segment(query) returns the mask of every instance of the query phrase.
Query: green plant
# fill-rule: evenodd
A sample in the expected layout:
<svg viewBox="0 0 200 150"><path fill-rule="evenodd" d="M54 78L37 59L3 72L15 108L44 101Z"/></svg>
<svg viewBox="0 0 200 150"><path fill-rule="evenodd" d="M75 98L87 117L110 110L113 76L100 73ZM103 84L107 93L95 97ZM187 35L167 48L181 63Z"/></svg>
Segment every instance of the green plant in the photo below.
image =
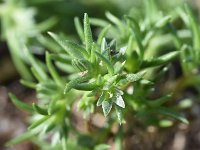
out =
<svg viewBox="0 0 200 150"><path fill-rule="evenodd" d="M117 130L114 134L115 143L115 148L119 150L123 147L122 143L124 134L124 124L129 124L134 126L133 120L142 120L145 126L152 125L164 127L169 127L175 122L174 118L187 124L188 122L182 115L177 112L178 108L175 104L171 106L164 105L169 101L174 99L174 94L165 92L164 89L157 94L156 84L161 80L172 65L173 60L186 51L181 49L182 45L177 48L176 43L172 45L168 45L173 39L176 34L172 32L173 22L173 16L167 16L161 13L157 15L158 11L153 1L148 1L146 5L146 18L142 20L135 20L134 16L126 15L122 21L110 13L106 13L107 18L112 22L96 19L91 19L92 24L104 27L96 37L92 33L88 16L86 13L84 16L83 28L78 18L75 18L75 25L82 44L75 43L69 40L65 40L64 36L49 32L49 34L61 48L57 48L46 53L46 65L34 57L27 48L23 47L26 56L32 66L31 71L37 81L36 83L28 80L21 80L21 83L36 90L38 101L31 106L24 103L17 99L14 95L10 94L13 103L21 109L32 113L31 122L27 132L21 136L8 142L8 146L29 139L43 149L76 149L87 150L92 149L96 150L101 149L109 149L108 145L102 144L109 138L109 134L113 126L117 126ZM84 133L80 133L73 121L73 109L76 103L79 111L83 112L83 115L89 127L94 126L91 120L93 114L104 114L106 120L103 126L95 128L93 132ZM73 139L79 139L74 142ZM98 108L101 106L102 110Z"/></svg>
<svg viewBox="0 0 200 150"><path fill-rule="evenodd" d="M0 5L0 15L1 21L2 35L2 39L6 40L7 43L9 48L12 59L17 70L20 74L22 78L27 79L33 79L32 75L29 70L28 67L28 62L24 54L23 47L25 45L29 45L29 47L34 47L36 42L34 42L33 38L41 36L40 34L44 31L52 26L56 23L56 19L54 18L53 17L39 24L36 24L35 18L34 18L36 14L36 10L35 8L26 6L26 1L20 0L7 0ZM41 47L38 44L37 47ZM42 50L40 50L41 54ZM35 52L33 53L36 53L36 49Z"/></svg>

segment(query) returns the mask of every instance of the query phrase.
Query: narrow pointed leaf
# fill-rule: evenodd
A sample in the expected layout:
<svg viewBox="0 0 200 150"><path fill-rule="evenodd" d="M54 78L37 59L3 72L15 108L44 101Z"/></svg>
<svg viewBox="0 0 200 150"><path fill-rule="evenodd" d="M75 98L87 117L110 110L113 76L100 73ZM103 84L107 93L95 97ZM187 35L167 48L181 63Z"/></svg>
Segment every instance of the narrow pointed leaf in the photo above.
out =
<svg viewBox="0 0 200 150"><path fill-rule="evenodd" d="M77 51L81 52L87 59L89 57L88 53L84 48L77 44L69 41L67 40L66 39L65 43L69 50L70 48L72 52L73 50L79 52Z"/></svg>
<svg viewBox="0 0 200 150"><path fill-rule="evenodd" d="M34 112L33 108L29 105L21 101L14 95L10 93L9 92L9 96L13 103L20 109L27 112L32 113Z"/></svg>
<svg viewBox="0 0 200 150"><path fill-rule="evenodd" d="M81 52L80 51L84 50L75 44L66 40L59 36L54 33L50 32L47 33L63 48L67 53L73 57L78 58L83 58L83 56Z"/></svg>
<svg viewBox="0 0 200 150"><path fill-rule="evenodd" d="M36 70L35 68L31 67L31 71L34 76L37 80L41 82L44 81L44 80Z"/></svg>
<svg viewBox="0 0 200 150"><path fill-rule="evenodd" d="M20 83L27 87L34 89L36 88L36 83L29 81L25 80L21 79L23 80L20 80Z"/></svg>
<svg viewBox="0 0 200 150"><path fill-rule="evenodd" d="M137 21L133 18L129 16L125 16L125 18L131 22L131 25L134 29L136 31L139 33L140 31L140 27Z"/></svg>
<svg viewBox="0 0 200 150"><path fill-rule="evenodd" d="M99 35L97 40L97 44L101 45L100 44L102 43L103 39L106 35L111 26L112 25L109 25L104 28L102 30Z"/></svg>
<svg viewBox="0 0 200 150"><path fill-rule="evenodd" d="M42 115L48 115L48 113L47 109L41 107L34 103L33 102L32 106L35 111Z"/></svg>
<svg viewBox="0 0 200 150"><path fill-rule="evenodd" d="M123 99L121 95L117 95L115 98L114 96L115 100L114 101L116 104L117 105L122 108L125 108L125 104Z"/></svg>
<svg viewBox="0 0 200 150"><path fill-rule="evenodd" d="M56 109L54 108L56 108L56 104L57 100L56 98L52 98L49 104L48 109L48 115L52 115L53 113Z"/></svg>
<svg viewBox="0 0 200 150"><path fill-rule="evenodd" d="M68 83L66 85L64 90L64 94L66 94L68 92L77 85L88 80L90 77L89 76L85 76L83 77L77 78L72 80Z"/></svg>
<svg viewBox="0 0 200 150"><path fill-rule="evenodd" d="M102 41L101 46L101 50L100 48L102 54L103 53L108 49L106 49L107 47L107 43L105 38L103 38Z"/></svg>
<svg viewBox="0 0 200 150"><path fill-rule="evenodd" d="M118 120L121 126L121 124L123 119L122 112L122 108L118 106L115 106L115 110L117 117Z"/></svg>
<svg viewBox="0 0 200 150"><path fill-rule="evenodd" d="M56 123L55 125L52 121L50 124L49 122L44 130L45 133L47 133L53 130L56 126Z"/></svg>
<svg viewBox="0 0 200 150"><path fill-rule="evenodd" d="M29 130L37 127L50 118L50 116L45 116L43 117L32 124L32 125L28 127Z"/></svg>
<svg viewBox="0 0 200 150"><path fill-rule="evenodd" d="M142 68L151 67L162 65L167 63L171 61L177 57L180 53L180 51L173 51L175 52L171 52L169 53L164 55L152 60L143 61L141 68L142 66Z"/></svg>
<svg viewBox="0 0 200 150"><path fill-rule="evenodd" d="M166 115L170 116L186 124L189 124L188 120L182 116L178 113L172 110L167 108L162 107L156 110L158 111L158 112L163 114Z"/></svg>
<svg viewBox="0 0 200 150"><path fill-rule="evenodd" d="M116 25L117 25L118 29L119 28L122 33L123 33L125 29L123 23L115 16L109 12L106 12L106 17L112 22Z"/></svg>
<svg viewBox="0 0 200 150"><path fill-rule="evenodd" d="M81 83L79 84L75 84L73 87L74 89L86 91L91 91L98 88L100 86L94 83Z"/></svg>
<svg viewBox="0 0 200 150"><path fill-rule="evenodd" d="M102 104L105 99L106 98L104 93L102 93L99 98L97 102L97 106L101 106Z"/></svg>
<svg viewBox="0 0 200 150"><path fill-rule="evenodd" d="M85 59L73 59L72 61L72 65L77 69L82 72L87 71L85 72L90 72L92 70L92 66L90 62Z"/></svg>
<svg viewBox="0 0 200 150"><path fill-rule="evenodd" d="M17 144L18 144L27 140L32 139L30 138L34 137L34 133L28 131L28 132L25 133L13 139L6 143L6 146L11 146Z"/></svg>
<svg viewBox="0 0 200 150"><path fill-rule="evenodd" d="M145 13L145 17L146 15L148 19L148 23L153 23L158 17L158 8L156 7L155 0L146 0L148 1L144 1L145 7L146 12Z"/></svg>
<svg viewBox="0 0 200 150"><path fill-rule="evenodd" d="M128 74L126 75L126 79L130 82L134 82L139 80L144 76L145 72L146 71L143 71L139 72L135 74Z"/></svg>
<svg viewBox="0 0 200 150"><path fill-rule="evenodd" d="M138 48L137 52L140 57L143 57L144 49L143 42L142 44L141 32L139 26L135 20L133 19L135 18L130 17L126 17L128 21L128 25L129 25L133 34L135 38L139 49Z"/></svg>
<svg viewBox="0 0 200 150"><path fill-rule="evenodd" d="M57 62L60 62L66 64L70 64L72 60L71 56L64 54L60 53L62 54L51 54L52 61L53 60Z"/></svg>
<svg viewBox="0 0 200 150"><path fill-rule="evenodd" d="M155 26L158 28L162 28L163 27L171 21L171 16L165 16L165 17L158 21Z"/></svg>
<svg viewBox="0 0 200 150"><path fill-rule="evenodd" d="M131 56L132 52L133 44L133 38L132 34L129 38L128 43L126 50L126 54L129 56Z"/></svg>
<svg viewBox="0 0 200 150"><path fill-rule="evenodd" d="M148 104L152 107L156 107L160 106L170 100L171 96L172 95L167 95L165 96L160 98L152 101L149 101Z"/></svg>
<svg viewBox="0 0 200 150"><path fill-rule="evenodd" d="M104 27L105 27L109 25L109 22L102 19L96 18L90 18L90 23L95 26Z"/></svg>
<svg viewBox="0 0 200 150"><path fill-rule="evenodd" d="M55 42L52 38L40 35L41 36L36 37L38 38L38 42L39 42L43 45L49 50L52 52L58 53L62 51L62 48L56 43Z"/></svg>
<svg viewBox="0 0 200 150"><path fill-rule="evenodd" d="M35 73L37 73L37 74L41 80L45 80L49 77L47 75L41 66L38 62L39 61L35 59L26 47L24 47L24 49L25 53L29 60L31 64L34 69Z"/></svg>
<svg viewBox="0 0 200 150"><path fill-rule="evenodd" d="M55 25L58 21L58 19L54 17L52 17L48 19L37 25L36 28L41 32L45 31L49 29Z"/></svg>
<svg viewBox="0 0 200 150"><path fill-rule="evenodd" d="M51 56L47 51L46 53L46 62L48 69L50 73L57 85L62 85L62 82L59 75L55 69L51 61Z"/></svg>
<svg viewBox="0 0 200 150"><path fill-rule="evenodd" d="M131 82L135 82L141 79L142 79L143 75L144 77L145 71L140 71L142 72L139 72L135 74L127 74L125 78L126 79L121 79L117 84L117 85L122 86L124 86Z"/></svg>
<svg viewBox="0 0 200 150"><path fill-rule="evenodd" d="M89 18L87 14L85 12L84 17L84 35L85 39L86 51L90 53L92 46L93 41L92 36L91 28L90 27Z"/></svg>
<svg viewBox="0 0 200 150"><path fill-rule="evenodd" d="M103 112L105 117L108 115L112 108L112 102L110 101L105 100L104 102L103 100L102 106Z"/></svg>
<svg viewBox="0 0 200 150"><path fill-rule="evenodd" d="M84 42L84 33L83 28L80 21L78 17L75 17L74 21L76 30L82 42L83 44Z"/></svg>
<svg viewBox="0 0 200 150"><path fill-rule="evenodd" d="M96 45L93 41L91 51L91 58L90 56L91 63L94 63L96 61L96 57L95 53L96 49Z"/></svg>
<svg viewBox="0 0 200 150"><path fill-rule="evenodd" d="M186 13L187 13L189 20L190 25L192 30L193 38L193 45L195 49L200 49L200 41L199 43L200 39L200 34L199 23L198 23L196 18L194 16L188 5L185 4Z"/></svg>

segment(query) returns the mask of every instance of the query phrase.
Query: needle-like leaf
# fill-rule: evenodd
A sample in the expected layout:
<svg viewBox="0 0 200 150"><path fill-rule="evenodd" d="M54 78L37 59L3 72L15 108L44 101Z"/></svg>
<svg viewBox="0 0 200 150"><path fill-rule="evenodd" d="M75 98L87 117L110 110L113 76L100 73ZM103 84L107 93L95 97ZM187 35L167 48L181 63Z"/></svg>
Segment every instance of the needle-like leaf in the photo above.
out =
<svg viewBox="0 0 200 150"><path fill-rule="evenodd" d="M9 92L9 96L14 104L20 109L27 112L32 113L34 112L33 108L29 105L21 101L14 95L10 93Z"/></svg>
<svg viewBox="0 0 200 150"><path fill-rule="evenodd" d="M90 53L92 46L93 41L92 34L91 30L90 25L89 19L87 13L85 13L84 16L84 34L85 40L86 50L89 54Z"/></svg>
<svg viewBox="0 0 200 150"><path fill-rule="evenodd" d="M85 50L76 44L73 43L64 39L60 36L56 35L55 33L49 32L47 33L63 48L67 53L73 57L81 59L82 58L83 58L82 52L83 54Z"/></svg>
<svg viewBox="0 0 200 150"><path fill-rule="evenodd" d="M103 112L105 117L108 115L112 108L112 101L106 100L102 102L102 106Z"/></svg>
<svg viewBox="0 0 200 150"><path fill-rule="evenodd" d="M60 77L58 73L55 69L51 61L51 56L47 51L46 54L46 63L49 71L54 80L58 86L59 86L63 84Z"/></svg>
<svg viewBox="0 0 200 150"><path fill-rule="evenodd" d="M78 17L75 17L74 21L76 30L82 42L83 44L84 42L84 33L83 28L80 21Z"/></svg>
<svg viewBox="0 0 200 150"><path fill-rule="evenodd" d="M25 141L30 139L36 135L32 132L31 131L27 131L27 132L11 140L6 143L6 146L11 146L17 144L18 144Z"/></svg>

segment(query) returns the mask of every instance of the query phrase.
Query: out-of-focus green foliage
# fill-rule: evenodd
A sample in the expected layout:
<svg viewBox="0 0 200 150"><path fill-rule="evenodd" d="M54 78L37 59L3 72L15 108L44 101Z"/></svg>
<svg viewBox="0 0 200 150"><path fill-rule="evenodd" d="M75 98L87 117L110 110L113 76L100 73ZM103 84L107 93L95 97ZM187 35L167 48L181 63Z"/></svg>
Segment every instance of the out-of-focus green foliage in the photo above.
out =
<svg viewBox="0 0 200 150"><path fill-rule="evenodd" d="M26 7L26 3L22 0L8 0L6 1L0 5L0 14L1 24L2 38L7 42L10 52L11 56L16 67L16 68L22 77L26 79L30 79L33 77L32 76L27 66L27 60L25 54L23 50L24 45L34 46L34 44L30 44L32 38L39 37L40 33L44 31L56 23L56 19L52 18L43 22L39 24L36 23L34 18L36 13L36 9L32 7ZM40 52L41 54L41 50L39 50Z"/></svg>

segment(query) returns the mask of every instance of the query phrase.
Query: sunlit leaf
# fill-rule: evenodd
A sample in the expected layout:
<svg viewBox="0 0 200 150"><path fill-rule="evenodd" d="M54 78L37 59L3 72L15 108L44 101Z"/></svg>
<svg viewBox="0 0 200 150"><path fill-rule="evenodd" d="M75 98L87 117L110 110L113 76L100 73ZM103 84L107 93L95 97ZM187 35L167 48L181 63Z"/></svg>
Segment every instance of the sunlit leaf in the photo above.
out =
<svg viewBox="0 0 200 150"><path fill-rule="evenodd" d="M121 95L117 94L118 95L114 96L114 101L116 104L117 105L120 107L125 108L125 104L123 99Z"/></svg>
<svg viewBox="0 0 200 150"><path fill-rule="evenodd" d="M102 102L102 106L103 112L105 117L108 115L112 108L112 102L108 100L106 100Z"/></svg>
<svg viewBox="0 0 200 150"><path fill-rule="evenodd" d="M106 97L107 96L103 93L102 93L99 98L97 102L97 106L101 106Z"/></svg>

